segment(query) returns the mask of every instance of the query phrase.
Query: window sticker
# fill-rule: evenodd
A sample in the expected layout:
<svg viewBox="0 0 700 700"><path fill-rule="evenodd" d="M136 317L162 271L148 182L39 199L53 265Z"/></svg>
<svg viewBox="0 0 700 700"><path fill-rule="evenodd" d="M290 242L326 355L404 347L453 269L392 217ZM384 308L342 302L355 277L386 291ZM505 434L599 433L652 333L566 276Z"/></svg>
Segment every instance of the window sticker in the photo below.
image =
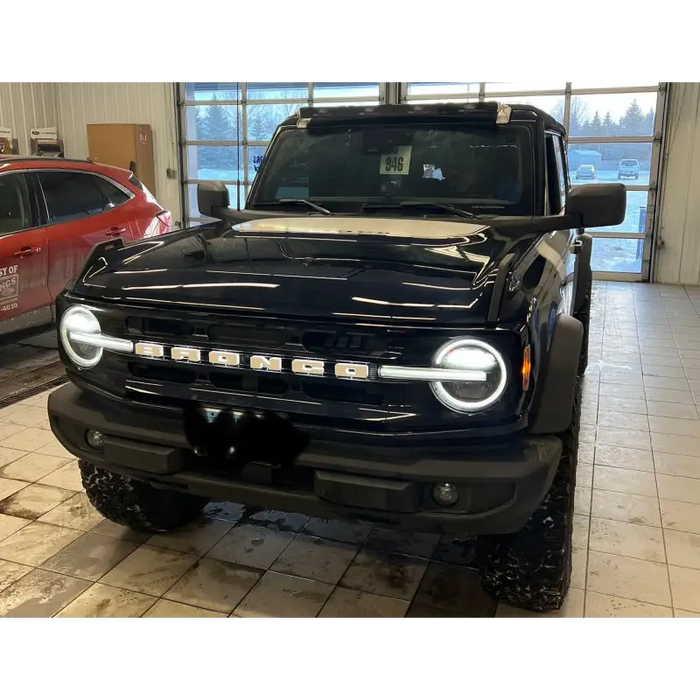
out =
<svg viewBox="0 0 700 700"><path fill-rule="evenodd" d="M423 164L423 179L430 179L441 180L445 179L443 175L442 171L440 167L433 164Z"/></svg>
<svg viewBox="0 0 700 700"><path fill-rule="evenodd" d="M380 175L399 175L404 176L409 174L410 163L412 147L410 146L398 146L393 153L385 154L380 155Z"/></svg>

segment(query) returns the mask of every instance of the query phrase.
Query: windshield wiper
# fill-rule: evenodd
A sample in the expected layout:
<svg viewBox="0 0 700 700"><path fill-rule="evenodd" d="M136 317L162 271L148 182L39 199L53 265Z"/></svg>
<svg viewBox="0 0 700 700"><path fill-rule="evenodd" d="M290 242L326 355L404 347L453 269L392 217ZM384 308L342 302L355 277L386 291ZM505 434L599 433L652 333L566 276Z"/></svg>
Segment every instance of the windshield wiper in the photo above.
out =
<svg viewBox="0 0 700 700"><path fill-rule="evenodd" d="M479 215L470 212L449 204L440 202L422 201L406 201L395 203L368 203L363 205L363 209L400 208L413 208L436 209L444 210L461 217L470 219L479 218Z"/></svg>
<svg viewBox="0 0 700 700"><path fill-rule="evenodd" d="M458 216L466 218L478 218L478 215L472 212L460 208L450 204L438 202L406 201L404 202L400 202L400 207L427 208L432 208L445 210Z"/></svg>
<svg viewBox="0 0 700 700"><path fill-rule="evenodd" d="M309 200L298 198L284 198L282 199L266 202L256 202L255 205L263 208L283 204L302 204L324 215L331 215L332 212L318 204Z"/></svg>

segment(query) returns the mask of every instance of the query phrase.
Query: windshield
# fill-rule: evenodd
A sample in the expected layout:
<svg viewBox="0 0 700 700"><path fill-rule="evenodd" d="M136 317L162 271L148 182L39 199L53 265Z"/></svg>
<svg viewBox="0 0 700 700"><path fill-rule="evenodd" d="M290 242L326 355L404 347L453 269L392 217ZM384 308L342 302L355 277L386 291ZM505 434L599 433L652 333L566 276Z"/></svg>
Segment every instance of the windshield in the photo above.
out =
<svg viewBox="0 0 700 700"><path fill-rule="evenodd" d="M529 129L523 126L477 127L473 125L417 125L382 125L339 127L328 129L292 129L281 132L265 159L250 205L260 207L284 199L305 199L319 204L334 212L358 212L365 203L437 202L451 204L482 213L507 214L533 214L532 143ZM402 210L402 214L411 215L416 213Z"/></svg>

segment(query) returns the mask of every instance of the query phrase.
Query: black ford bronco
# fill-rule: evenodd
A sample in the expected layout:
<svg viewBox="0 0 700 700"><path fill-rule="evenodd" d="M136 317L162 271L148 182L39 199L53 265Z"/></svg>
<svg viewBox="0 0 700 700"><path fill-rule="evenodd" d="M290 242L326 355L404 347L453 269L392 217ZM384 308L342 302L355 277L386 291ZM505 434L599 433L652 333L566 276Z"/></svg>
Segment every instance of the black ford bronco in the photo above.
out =
<svg viewBox="0 0 700 700"><path fill-rule="evenodd" d="M591 239L583 229L623 222L626 191L621 183L569 186L564 127L531 106L479 103L303 109L278 127L242 212L230 209L227 189L217 182L198 186L199 210L215 222L124 246L119 240L99 245L58 299L60 350L70 382L49 396L50 425L61 443L79 458L85 491L96 508L110 520L146 531L167 531L196 519L209 499L411 530L474 536L485 589L498 598L532 610L559 609L568 591L582 377L586 365L591 286Z"/></svg>

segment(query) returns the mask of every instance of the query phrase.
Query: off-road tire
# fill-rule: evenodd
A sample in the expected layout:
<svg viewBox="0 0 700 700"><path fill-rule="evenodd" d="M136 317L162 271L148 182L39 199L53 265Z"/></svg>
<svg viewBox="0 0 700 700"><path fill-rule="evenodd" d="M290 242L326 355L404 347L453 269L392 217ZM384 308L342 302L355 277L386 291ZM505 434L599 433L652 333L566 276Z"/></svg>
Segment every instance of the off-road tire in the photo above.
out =
<svg viewBox="0 0 700 700"><path fill-rule="evenodd" d="M543 502L520 531L510 535L478 537L476 548L476 562L480 569L483 589L498 600L523 609L539 612L558 610L562 606L570 585L572 561L572 539L581 402L580 380L577 380L571 422L567 431L559 436L564 444L558 469L550 489Z"/></svg>
<svg viewBox="0 0 700 700"><path fill-rule="evenodd" d="M79 460L79 466L83 485L87 496L92 505L108 520L140 532L157 533L168 532L196 520L207 503L206 499L171 490L157 489L145 483L107 471L84 460Z"/></svg>
<svg viewBox="0 0 700 700"><path fill-rule="evenodd" d="M583 324L583 335L579 365L579 377L583 376L588 366L589 344L590 314L591 309L592 287L592 273L588 279L586 295L581 307L574 316Z"/></svg>

